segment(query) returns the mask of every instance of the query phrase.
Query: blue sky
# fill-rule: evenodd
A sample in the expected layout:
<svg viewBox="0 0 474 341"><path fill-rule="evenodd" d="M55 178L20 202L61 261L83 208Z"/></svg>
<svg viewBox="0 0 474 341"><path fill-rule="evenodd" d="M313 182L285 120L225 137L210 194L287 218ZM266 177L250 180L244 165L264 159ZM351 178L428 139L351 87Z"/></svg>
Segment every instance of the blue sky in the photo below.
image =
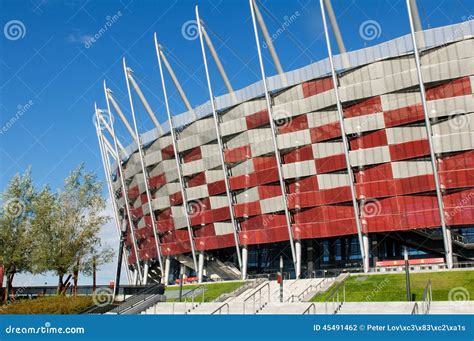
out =
<svg viewBox="0 0 474 341"><path fill-rule="evenodd" d="M183 25L194 18L194 5L199 4L201 16L211 31L211 36L234 88L241 88L259 80L259 68L249 8L248 0L159 0L82 1L78 0L0 0L0 24L3 29L0 43L0 191L11 176L32 166L34 179L38 185L49 184L54 188L60 187L64 178L72 168L84 161L87 169L98 173L100 179L104 178L92 117L94 101L101 108L106 107L101 83L105 78L126 114L130 115L121 60L125 56L159 120L164 120L165 114L152 33L157 32L159 41L165 48L169 59L193 106L209 100L198 39L190 39L183 35ZM269 13L261 7L270 34L274 34L283 22L296 15L286 32L278 36L274 42L284 69L288 71L327 57L318 0L260 0ZM352 50L379 43L409 33L407 14L404 0L332 0L347 50ZM470 0L419 0L418 3L424 29L463 21L474 13L474 2ZM374 39L364 39L358 29L369 20L375 20L380 30ZM173 87L169 84L172 114L180 114L184 108ZM154 127L145 112L137 106L139 129L143 132ZM211 73L215 95L223 94L225 90L215 68L211 62ZM12 37L4 28L13 20L20 21L20 36ZM108 224L103 231L104 239L113 244L115 240L115 229ZM123 127L117 123L116 131L125 145L131 141ZM275 74L268 52L264 49L266 67L268 75ZM98 277L102 283L112 278L113 270L111 266ZM117 17L104 34L98 33L113 16ZM89 38L97 34L99 38L91 44ZM43 284L43 279L33 280Z"/></svg>

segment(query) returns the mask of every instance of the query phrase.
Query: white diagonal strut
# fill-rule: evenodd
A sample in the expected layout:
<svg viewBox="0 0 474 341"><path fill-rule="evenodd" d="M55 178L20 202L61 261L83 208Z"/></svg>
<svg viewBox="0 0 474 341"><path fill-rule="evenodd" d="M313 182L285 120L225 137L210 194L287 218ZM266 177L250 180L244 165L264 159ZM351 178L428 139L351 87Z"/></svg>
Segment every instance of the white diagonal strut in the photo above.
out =
<svg viewBox="0 0 474 341"><path fill-rule="evenodd" d="M163 63L167 70L178 92L186 107L188 111L193 112L193 109L183 89L174 72L165 55L163 51L163 47L160 45L159 53L163 61Z"/></svg>
<svg viewBox="0 0 474 341"><path fill-rule="evenodd" d="M121 236L121 227L119 215L117 205L114 194L112 182L110 175L110 162L107 153L113 156L115 153L109 143L102 134L99 127L96 125L96 132L98 139L99 147L102 161L106 178L106 181L109 194L109 200L111 201L114 214L114 219L119 239ZM127 278L129 283L131 283L131 278L130 271L128 265L128 259L125 257L123 257L122 261L126 269ZM98 110L99 110L95 103L96 114ZM105 145L104 141L107 141L107 146ZM116 283L113 284L116 285Z"/></svg>
<svg viewBox="0 0 474 341"><path fill-rule="evenodd" d="M136 261L136 265L138 274L141 279L142 275L140 264L140 260L138 254L138 247L134 232L135 226L133 221L132 216L128 194L128 190L126 186L125 181L122 163L120 159L117 159L117 163L118 169L117 173L121 183L122 191L122 195L124 199L131 237L133 246L133 250ZM114 143L115 151L118 156L119 154L117 139L114 129L114 124L112 120L112 116L110 108L110 103L109 98L107 94L107 88L105 79L103 84L104 88L104 94L106 99L107 107L107 111L109 115L109 121L111 122L112 136Z"/></svg>
<svg viewBox="0 0 474 341"><path fill-rule="evenodd" d="M155 242L157 253L157 258L159 263L160 269L163 274L164 271L160 243L154 212L152 204L152 198L149 187L148 176L147 171L144 160L144 154L139 133L138 128L131 92L130 86L129 77L127 77L128 70L124 57L123 62L123 66L127 89L134 128L140 162L142 171L146 194L149 211Z"/></svg>
<svg viewBox="0 0 474 341"><path fill-rule="evenodd" d="M139 86L132 75L133 71L129 68L127 75L130 81L130 82L137 93L144 107L154 124L158 130L160 136L163 132L162 128L159 122L144 95Z"/></svg>
<svg viewBox="0 0 474 341"><path fill-rule="evenodd" d="M432 128L426 101L426 92L422 74L420 57L417 43L415 27L413 17L411 4L410 0L406 1L410 25L411 35L413 46L418 79L426 130L430 149L430 159L433 171L433 176L434 176L437 199L444 244L446 261L448 269L453 268L452 239L450 230L446 225L445 212L442 193L440 184L440 180L437 165L432 133ZM423 32L418 33L423 35Z"/></svg>
<svg viewBox="0 0 474 341"><path fill-rule="evenodd" d="M338 115L341 132L344 148L346 167L350 182L351 195L358 235L361 254L364 270L364 272L368 272L369 268L368 249L365 247L364 238L361 221L360 220L359 209L354 182L354 177L352 168L350 163L349 150L349 143L345 131L342 104L339 96L337 75L334 67L332 51L327 24L325 11L324 0L320 0L320 4L327 47L335 96Z"/></svg>
<svg viewBox="0 0 474 341"><path fill-rule="evenodd" d="M215 99L213 94L207 60L203 38L202 26L199 17L198 7L196 5L196 19L198 24L198 28L201 46L202 55L205 69L208 88L212 110L214 123L219 150L219 154L224 177L224 181L228 202L231 221L233 227L233 231L239 267L241 270L242 264L240 249L240 243L238 233L238 229L235 218L234 209L232 201L232 194L231 194L227 168L225 163L224 154L224 150L215 103Z"/></svg>
<svg viewBox="0 0 474 341"><path fill-rule="evenodd" d="M291 222L291 216L289 210L285 184L283 176L282 167L277 139L277 131L273 117L270 93L268 89L263 59L261 52L258 30L255 16L256 14L256 8L254 0L249 0L256 43L262 79L262 84L263 84L270 126L272 133L272 140L274 148L279 178L280 189L281 189L285 215L289 236L292 258L297 278L301 275L298 272L299 266L297 262L295 247Z"/></svg>
<svg viewBox="0 0 474 341"><path fill-rule="evenodd" d="M184 187L184 179L181 166L180 157L178 150L177 141L173 119L171 115L165 82L164 79L164 75L161 60L160 50L160 46L157 41L156 32L154 38L155 46L158 62L161 80L165 103L165 106L169 122L170 128L170 132L172 139L174 153L178 175L179 180L180 188L187 225L191 248L194 265L196 270L198 269L198 263L197 265L195 246L193 234L191 224L191 220L189 214L189 207L188 203L187 194Z"/></svg>

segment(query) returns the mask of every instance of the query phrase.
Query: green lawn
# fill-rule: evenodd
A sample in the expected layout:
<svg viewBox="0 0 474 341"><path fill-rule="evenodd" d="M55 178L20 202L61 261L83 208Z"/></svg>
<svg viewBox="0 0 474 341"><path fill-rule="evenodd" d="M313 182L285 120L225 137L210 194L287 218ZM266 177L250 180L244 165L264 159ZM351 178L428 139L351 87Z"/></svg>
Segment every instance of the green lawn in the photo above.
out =
<svg viewBox="0 0 474 341"><path fill-rule="evenodd" d="M346 301L352 302L379 301L406 301L406 293L405 274L388 274L386 275L369 275L351 276L346 282ZM433 300L440 301L445 301L449 300L449 291L453 289L451 295L459 294L460 298L468 296L470 300L474 300L474 271L445 271L443 272L411 273L411 293L416 295L416 300L421 300L427 281L431 279L432 283ZM316 296L311 300L314 302L324 302L331 291L329 289L327 292Z"/></svg>
<svg viewBox="0 0 474 341"><path fill-rule="evenodd" d="M52 296L50 297L44 297L33 299L21 299L9 304L4 304L0 305L0 314L76 314L93 305L92 296L79 296L75 297L59 296Z"/></svg>
<svg viewBox="0 0 474 341"><path fill-rule="evenodd" d="M245 283L241 281L235 282L227 282L215 283L203 284L206 289L204 295L204 302L210 302L214 300L222 294L231 292L239 287ZM167 286L165 293L165 296L167 291L175 291L179 290L179 285L175 285L171 286ZM183 285L183 289L189 290L201 286L199 285ZM199 301L201 300L201 295L195 297L195 299ZM166 301L171 302L176 301L179 299L169 299Z"/></svg>

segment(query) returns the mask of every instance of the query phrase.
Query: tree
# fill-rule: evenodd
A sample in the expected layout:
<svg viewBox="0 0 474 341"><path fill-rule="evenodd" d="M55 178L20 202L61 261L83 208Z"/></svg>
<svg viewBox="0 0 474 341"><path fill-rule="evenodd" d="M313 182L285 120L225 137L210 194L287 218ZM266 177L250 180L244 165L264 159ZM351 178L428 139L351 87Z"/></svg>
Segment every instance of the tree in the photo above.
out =
<svg viewBox="0 0 474 341"><path fill-rule="evenodd" d="M15 274L30 270L31 240L31 227L30 222L33 215L33 203L37 194L31 176L30 168L23 175L17 174L11 179L4 192L1 193L2 207L0 217L0 264L3 265L6 278L6 287L4 299L8 299L9 294L13 294L13 281Z"/></svg>
<svg viewBox="0 0 474 341"><path fill-rule="evenodd" d="M102 248L99 236L100 227L111 218L102 215L106 203L102 197L102 183L97 181L95 174L85 172L84 166L80 165L65 179L63 190L53 194L47 187L40 193L34 203L35 216L32 221L32 230L35 236L32 254L33 272L38 273L53 271L58 277L58 294L64 294L70 284L69 282L72 276L76 287L78 275L93 256L102 259L111 251Z"/></svg>

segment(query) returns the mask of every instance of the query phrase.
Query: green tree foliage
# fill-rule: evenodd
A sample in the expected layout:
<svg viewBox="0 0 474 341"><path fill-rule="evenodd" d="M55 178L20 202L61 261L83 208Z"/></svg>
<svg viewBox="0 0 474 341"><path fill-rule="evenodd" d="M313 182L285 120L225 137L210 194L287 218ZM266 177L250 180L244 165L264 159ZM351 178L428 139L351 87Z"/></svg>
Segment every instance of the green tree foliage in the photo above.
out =
<svg viewBox="0 0 474 341"><path fill-rule="evenodd" d="M23 175L17 174L10 181L3 193L0 194L2 202L0 217L0 265L3 265L7 282L4 299L8 298L9 293L12 293L13 280L16 273L28 271L31 269L31 227L30 222L33 215L33 204L37 194L31 176L29 168Z"/></svg>
<svg viewBox="0 0 474 341"><path fill-rule="evenodd" d="M49 188L43 189L34 201L34 214L31 225L34 237L31 255L32 271L36 273L53 272L58 276L58 293L64 293L69 286L69 282L72 277L76 286L79 272L87 273L91 259L98 259L103 263L111 260L112 254L110 250L102 247L99 234L101 226L108 221L109 217L101 215L105 208L105 202L102 196L102 183L98 182L95 175L84 170L85 166L81 165L74 170L70 174L64 181L64 188L56 193L52 193Z"/></svg>

